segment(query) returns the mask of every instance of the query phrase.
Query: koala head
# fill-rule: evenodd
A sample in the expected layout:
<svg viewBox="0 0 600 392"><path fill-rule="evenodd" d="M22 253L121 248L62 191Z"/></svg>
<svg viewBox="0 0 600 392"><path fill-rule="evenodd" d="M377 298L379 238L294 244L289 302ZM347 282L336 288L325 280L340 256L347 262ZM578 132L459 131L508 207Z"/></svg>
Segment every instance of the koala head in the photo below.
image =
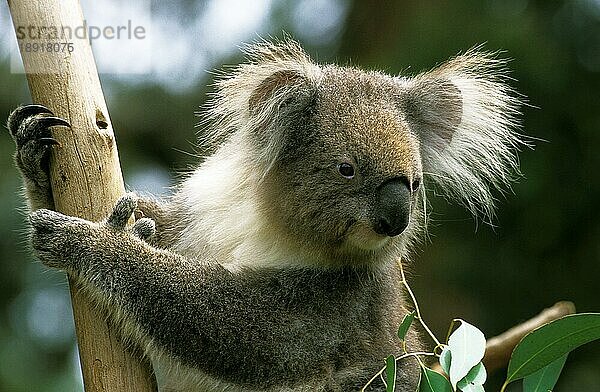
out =
<svg viewBox="0 0 600 392"><path fill-rule="evenodd" d="M472 51L432 71L408 78L332 65L320 66L312 62L296 43L288 41L277 45L264 43L249 47L250 62L239 67L233 75L220 81L216 97L212 104L213 133L208 136L218 140L225 132L240 134L243 148L251 150L252 161L247 163L260 173L256 196L261 214L285 240L309 254L312 261L328 265L379 265L402 255L424 224L425 186L431 178L449 196L463 202L472 212L490 217L493 212L493 199L489 188L506 186L517 171L516 148L524 141L513 131L519 103L502 80L501 63L490 56Z"/></svg>

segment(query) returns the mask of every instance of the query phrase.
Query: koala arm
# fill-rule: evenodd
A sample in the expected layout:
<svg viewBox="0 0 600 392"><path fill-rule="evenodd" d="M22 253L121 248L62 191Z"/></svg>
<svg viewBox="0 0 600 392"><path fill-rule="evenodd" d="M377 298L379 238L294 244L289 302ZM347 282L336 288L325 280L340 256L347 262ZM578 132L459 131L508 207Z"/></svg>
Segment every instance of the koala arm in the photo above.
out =
<svg viewBox="0 0 600 392"><path fill-rule="evenodd" d="M95 223L43 209L31 214L30 219L33 228L32 243L35 252L41 261L49 267L62 269L75 276L82 285L114 316L121 315L126 330L139 332L137 338L156 339L159 345L167 348L173 356L186 356L193 351L187 346L191 339L181 338L181 334L185 334L199 327L197 315L201 313L211 315L202 302L195 303L195 299L207 296L202 291L215 289L213 282L226 280L228 273L216 263L210 264L187 259L174 253L154 247L143 241L154 234L154 222L147 218L139 219L131 230L124 228L137 205L137 199L129 194L118 202L112 214L105 222ZM202 326L204 331L220 324L206 319ZM178 346L176 341L181 341L184 346Z"/></svg>
<svg viewBox="0 0 600 392"><path fill-rule="evenodd" d="M42 262L51 267L63 269L73 275L134 341L158 357L167 357L222 380L265 388L281 383L311 382L315 385L362 385L379 369L381 358L399 349L393 342L393 328L382 328L381 318L373 304L362 301L362 297L374 302L390 294L380 293L380 284L371 287L357 284L363 278L354 273L270 270L250 270L230 272L218 263L208 260L193 260L163 249L155 248L142 240L153 234L153 222L149 219L139 219L131 230L125 229L125 224L137 206L135 198L127 195L118 203L110 217L104 223L94 223L46 210L39 210L31 215L33 248ZM369 336L368 342L381 338L382 345L356 342L356 336ZM359 290L370 290L364 297L355 293Z"/></svg>

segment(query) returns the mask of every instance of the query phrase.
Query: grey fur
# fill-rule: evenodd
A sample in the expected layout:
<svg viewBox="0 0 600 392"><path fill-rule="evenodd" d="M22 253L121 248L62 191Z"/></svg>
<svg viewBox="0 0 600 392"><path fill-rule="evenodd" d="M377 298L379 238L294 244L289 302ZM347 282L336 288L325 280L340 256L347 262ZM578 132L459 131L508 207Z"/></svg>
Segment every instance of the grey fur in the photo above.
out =
<svg viewBox="0 0 600 392"><path fill-rule="evenodd" d="M461 200L474 212L493 212L489 186L505 186L516 167L515 147L522 141L512 130L517 102L492 66L490 56L470 52L439 68L412 78L400 78L353 68L315 65L296 43L289 41L277 44L261 43L248 48L249 61L221 80L206 113L207 136L220 142L202 165L184 181L167 203L126 195L104 223L92 223L43 209L31 214L33 246L42 263L72 272L128 338L144 349L162 373L164 390L209 391L357 391L382 367L385 356L403 352L395 330L407 311L397 261L408 257L408 250L424 227L424 176L434 176L448 194ZM8 127L17 138L17 163L24 176L31 201L48 195L46 168L39 163L47 157L47 147L39 148L40 117L23 106L12 115ZM389 194L403 194L408 227L400 234L390 238L376 233L380 189L391 182L400 189ZM399 361L397 391L415 391L419 370L415 362ZM423 349L417 334L412 330L408 339L411 351ZM350 178L337 172L341 163L352 165L356 170ZM131 230L125 225L135 211L138 220ZM369 390L386 390L380 381Z"/></svg>
<svg viewBox="0 0 600 392"><path fill-rule="evenodd" d="M133 229L133 233L139 238L145 241L150 242L152 237L156 232L156 224L152 219L148 218L141 218L134 223Z"/></svg>

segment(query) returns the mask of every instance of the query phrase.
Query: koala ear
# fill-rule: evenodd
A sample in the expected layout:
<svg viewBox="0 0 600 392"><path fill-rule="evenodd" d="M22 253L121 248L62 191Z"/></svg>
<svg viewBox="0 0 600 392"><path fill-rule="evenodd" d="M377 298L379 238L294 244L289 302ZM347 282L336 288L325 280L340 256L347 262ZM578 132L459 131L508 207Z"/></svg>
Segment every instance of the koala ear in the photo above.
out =
<svg viewBox="0 0 600 392"><path fill-rule="evenodd" d="M407 87L401 101L406 118L418 135L422 145L443 150L451 141L462 120L463 102L461 91L450 80L435 77L427 78L422 75L407 83Z"/></svg>
<svg viewBox="0 0 600 392"><path fill-rule="evenodd" d="M279 106L283 105L285 101L291 95L298 89L302 87L306 81L303 75L292 69L279 70L268 76L253 90L248 99L248 104L251 114L260 114L260 111L269 110L269 104L275 104Z"/></svg>
<svg viewBox="0 0 600 392"><path fill-rule="evenodd" d="M208 117L211 125L207 127L211 132L204 135L204 139L220 142L234 132L249 136L257 145L260 156L255 158L264 160L268 165L273 161L280 150L285 138L285 127L279 125L286 123L287 117L301 110L313 95L320 76L321 69L315 65L297 43L290 39L279 43L262 42L244 47L248 58L246 63L239 66L231 73L227 74L216 83L217 90L208 107Z"/></svg>
<svg viewBox="0 0 600 392"><path fill-rule="evenodd" d="M503 61L496 59L493 55L472 50L430 71L409 79L402 79L401 105L410 128L417 134L421 144L421 152L425 174L441 187L446 195L464 204L474 215L489 219L493 217L495 200L491 192L491 187L503 191L510 187L510 183L520 175L517 154L521 146L529 146L528 141L515 131L519 128L519 108L522 103L515 93L506 83L507 76Z"/></svg>

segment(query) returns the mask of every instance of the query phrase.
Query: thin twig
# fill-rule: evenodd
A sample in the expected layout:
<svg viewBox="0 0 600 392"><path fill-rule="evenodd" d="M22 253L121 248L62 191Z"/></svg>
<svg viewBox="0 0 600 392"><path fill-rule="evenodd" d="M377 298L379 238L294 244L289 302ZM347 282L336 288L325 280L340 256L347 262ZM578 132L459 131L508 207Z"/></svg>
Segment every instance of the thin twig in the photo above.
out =
<svg viewBox="0 0 600 392"><path fill-rule="evenodd" d="M415 296L407 282L401 260L396 261L400 268L402 282L408 292L416 312L416 317L419 321L421 325L429 335L438 347L441 343L429 328L422 318L419 306Z"/></svg>

